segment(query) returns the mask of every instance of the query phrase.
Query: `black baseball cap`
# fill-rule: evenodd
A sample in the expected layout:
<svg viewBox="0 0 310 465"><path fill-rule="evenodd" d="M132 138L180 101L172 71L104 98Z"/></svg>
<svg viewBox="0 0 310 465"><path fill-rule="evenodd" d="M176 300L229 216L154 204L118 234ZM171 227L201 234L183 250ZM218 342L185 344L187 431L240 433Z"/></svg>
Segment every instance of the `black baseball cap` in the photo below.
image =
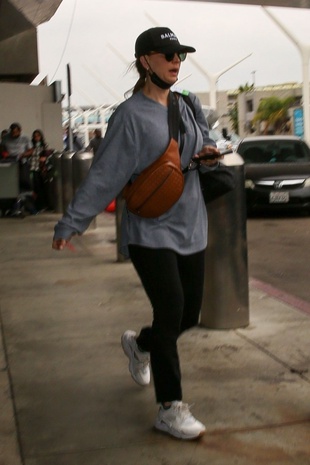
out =
<svg viewBox="0 0 310 465"><path fill-rule="evenodd" d="M174 33L168 28L164 27L155 27L147 30L140 34L136 40L135 47L135 54L136 58L147 54L152 51L163 53L176 53L181 52L192 53L196 51L196 49L190 46L180 44L178 39Z"/></svg>

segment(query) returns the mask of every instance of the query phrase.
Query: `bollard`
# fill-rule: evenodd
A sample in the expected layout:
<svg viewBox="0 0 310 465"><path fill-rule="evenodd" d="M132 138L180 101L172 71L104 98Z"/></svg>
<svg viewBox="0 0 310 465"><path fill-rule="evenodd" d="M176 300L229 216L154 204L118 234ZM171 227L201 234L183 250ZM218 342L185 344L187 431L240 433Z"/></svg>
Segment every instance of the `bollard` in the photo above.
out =
<svg viewBox="0 0 310 465"><path fill-rule="evenodd" d="M236 178L236 189L209 203L207 208L208 214L208 244L205 255L205 272L204 291L200 324L205 327L215 329L230 329L247 326L249 322L249 298L246 226L246 203L244 185L244 172L243 159L236 152L224 156L223 163L233 168Z"/></svg>
<svg viewBox="0 0 310 465"><path fill-rule="evenodd" d="M61 161L62 153L57 151L52 154L51 159L52 171L53 169L52 179L49 186L49 199L53 210L57 213L63 213L62 194L62 176Z"/></svg>
<svg viewBox="0 0 310 465"><path fill-rule="evenodd" d="M74 152L68 152L63 153L61 157L61 173L62 195L62 211L65 212L69 204L73 197L73 178L72 159L74 155Z"/></svg>
<svg viewBox="0 0 310 465"><path fill-rule="evenodd" d="M79 186L86 177L91 166L93 159L93 152L78 151L80 152L75 153L72 160L73 180L73 193L75 193Z"/></svg>
<svg viewBox="0 0 310 465"><path fill-rule="evenodd" d="M72 180L73 196L82 182L86 177L93 161L94 156L93 152L79 151L74 154L72 158ZM89 228L94 229L96 228L96 218L94 218L90 224Z"/></svg>

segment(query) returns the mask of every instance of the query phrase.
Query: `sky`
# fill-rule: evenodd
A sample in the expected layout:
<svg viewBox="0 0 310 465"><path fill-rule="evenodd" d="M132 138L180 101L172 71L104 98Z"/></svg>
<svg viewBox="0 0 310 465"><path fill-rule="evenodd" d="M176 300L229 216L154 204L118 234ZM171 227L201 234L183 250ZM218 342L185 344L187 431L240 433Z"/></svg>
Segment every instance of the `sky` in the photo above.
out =
<svg viewBox="0 0 310 465"><path fill-rule="evenodd" d="M55 15L48 22L38 26L39 75L34 84L46 77L49 84L60 79L65 103L67 98L67 64L70 64L72 87L71 105L89 105L112 104L122 99L125 93L132 88L138 78L135 70L129 70L129 66L134 60L134 44L138 35L148 28L159 25L169 27L175 33L182 44L194 46L197 51L182 64L178 86L193 92L209 92L209 79L199 68L197 64L212 75L220 73L240 60L242 61L218 78L217 90L231 90L247 83L262 86L293 82L302 83L302 65L300 53L295 45L272 20L261 6L234 5L205 2L134 0L63 0ZM310 22L310 9L268 7L270 12L301 42L310 46L309 26Z"/></svg>

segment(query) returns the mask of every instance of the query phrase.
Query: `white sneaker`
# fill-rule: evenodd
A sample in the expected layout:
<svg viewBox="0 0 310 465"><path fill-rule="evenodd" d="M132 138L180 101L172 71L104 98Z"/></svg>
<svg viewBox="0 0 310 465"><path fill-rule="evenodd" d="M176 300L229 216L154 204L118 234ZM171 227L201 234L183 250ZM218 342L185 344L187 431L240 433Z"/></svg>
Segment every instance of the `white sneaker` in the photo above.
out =
<svg viewBox="0 0 310 465"><path fill-rule="evenodd" d="M194 418L189 409L189 405L179 401L173 401L170 408L166 410L161 406L154 427L177 438L184 439L195 439L201 437L205 432L205 426L200 422Z"/></svg>
<svg viewBox="0 0 310 465"><path fill-rule="evenodd" d="M140 351L136 342L136 332L129 330L124 332L121 338L121 342L124 352L129 359L129 370L132 377L134 381L138 384L142 386L147 386L150 382L150 356L149 352L144 352Z"/></svg>

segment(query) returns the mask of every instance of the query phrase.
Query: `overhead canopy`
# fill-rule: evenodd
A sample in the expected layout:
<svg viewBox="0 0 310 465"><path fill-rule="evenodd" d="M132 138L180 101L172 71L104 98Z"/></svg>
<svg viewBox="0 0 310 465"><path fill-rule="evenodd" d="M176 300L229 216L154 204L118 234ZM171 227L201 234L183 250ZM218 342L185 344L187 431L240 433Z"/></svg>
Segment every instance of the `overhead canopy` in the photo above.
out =
<svg viewBox="0 0 310 465"><path fill-rule="evenodd" d="M188 1L197 1L217 3L228 3L233 4L231 3L246 5L255 5L270 6L283 7L306 8L310 8L310 0L296 0L292 1L286 0L263 0L259 1L253 0L240 0L236 1L230 0L185 0Z"/></svg>
<svg viewBox="0 0 310 465"><path fill-rule="evenodd" d="M0 0L0 81L11 81L32 82L38 73L38 60L36 27L41 24L49 20L54 14L63 0ZM310 0L296 0L292 1L286 0L210 0L212 3L234 3L246 5L255 5L285 7L306 8L310 8ZM187 1L203 1L208 2L209 0L186 0Z"/></svg>
<svg viewBox="0 0 310 465"><path fill-rule="evenodd" d="M57 9L63 0L50 0L46 1L38 0L0 0L0 81L12 81L31 82L38 73L37 38L36 31L36 27L40 24L49 20Z"/></svg>

